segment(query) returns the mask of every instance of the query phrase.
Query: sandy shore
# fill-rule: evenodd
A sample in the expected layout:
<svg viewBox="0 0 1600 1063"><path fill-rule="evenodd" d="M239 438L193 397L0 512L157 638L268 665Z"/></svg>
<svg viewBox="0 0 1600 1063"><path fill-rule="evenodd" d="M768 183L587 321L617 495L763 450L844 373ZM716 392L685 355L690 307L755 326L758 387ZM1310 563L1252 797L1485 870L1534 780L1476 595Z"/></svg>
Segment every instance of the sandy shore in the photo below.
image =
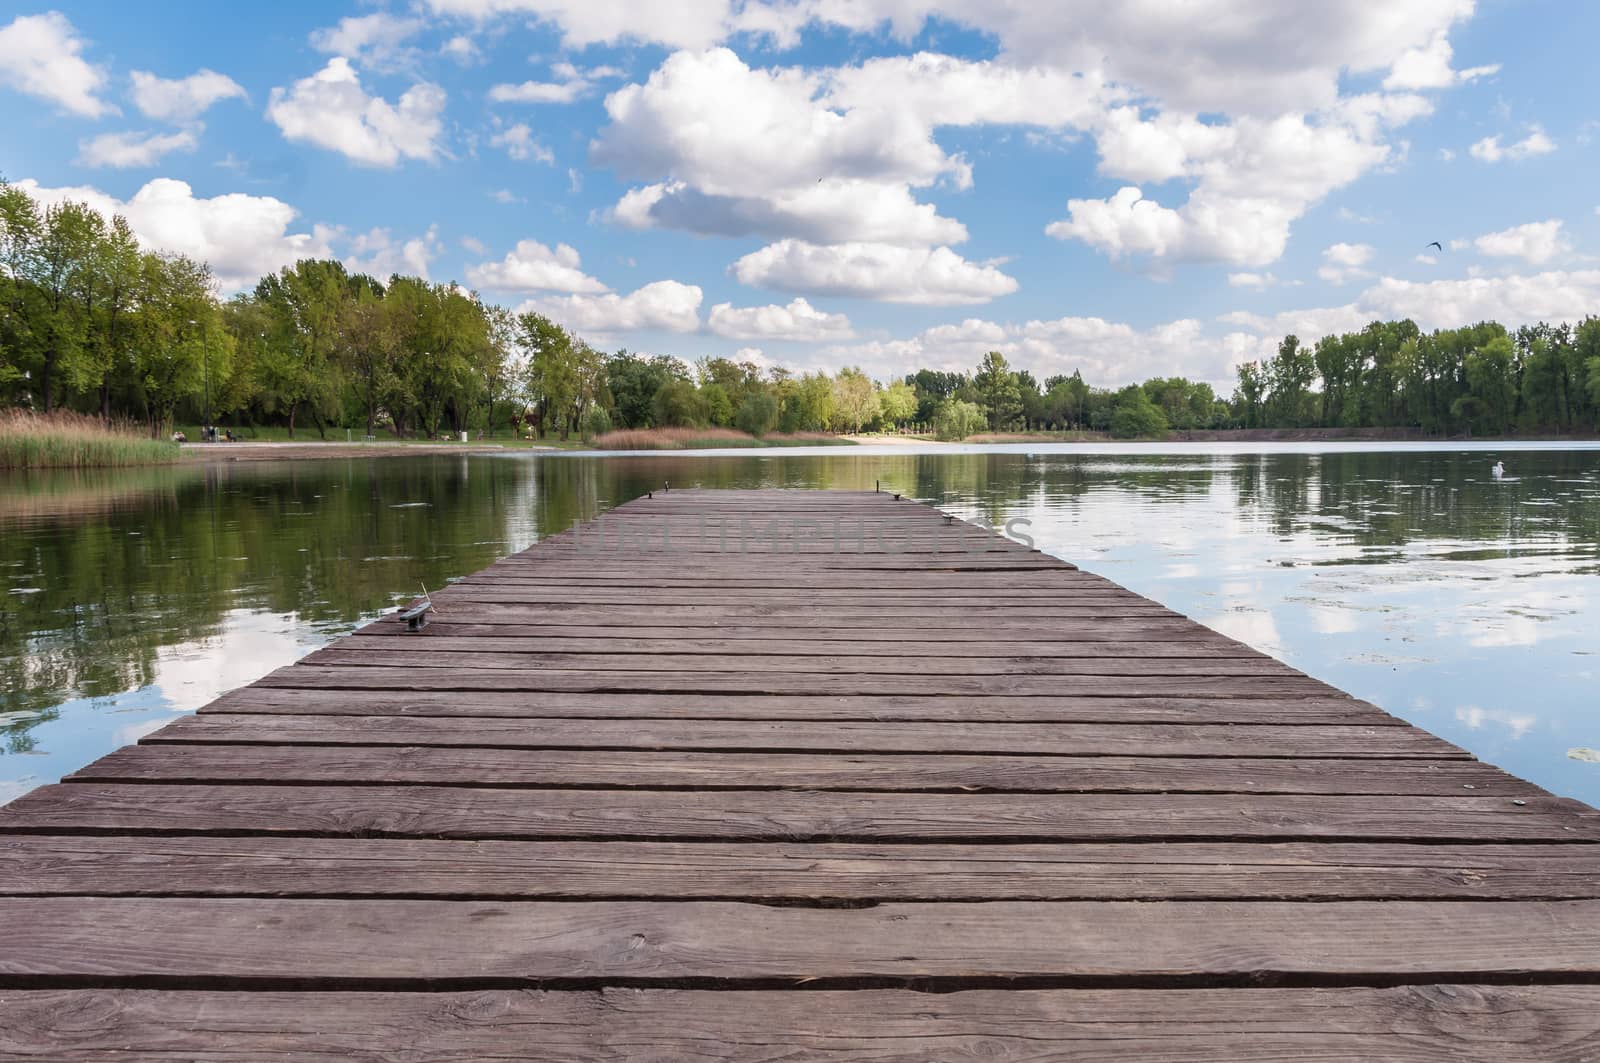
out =
<svg viewBox="0 0 1600 1063"><path fill-rule="evenodd" d="M859 444L868 445L891 446L916 446L937 442L930 437L923 437L892 435L861 435L846 435L839 437Z"/></svg>

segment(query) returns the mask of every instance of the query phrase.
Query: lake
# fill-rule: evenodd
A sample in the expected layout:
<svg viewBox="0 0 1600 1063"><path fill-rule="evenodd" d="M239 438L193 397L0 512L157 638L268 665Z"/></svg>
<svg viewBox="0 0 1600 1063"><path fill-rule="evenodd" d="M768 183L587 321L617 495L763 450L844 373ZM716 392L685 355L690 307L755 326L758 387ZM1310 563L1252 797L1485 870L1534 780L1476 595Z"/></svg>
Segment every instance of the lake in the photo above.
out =
<svg viewBox="0 0 1600 1063"><path fill-rule="evenodd" d="M234 688L295 660L384 610L658 486L871 488L874 482L999 526L1016 519L1038 547L1104 575L1430 730L1557 793L1600 804L1600 764L1569 752L1599 748L1600 448L1541 445L1166 445L873 447L670 455L425 456L0 476L0 802L54 780ZM1489 476L1497 456L1509 467L1504 481Z"/></svg>

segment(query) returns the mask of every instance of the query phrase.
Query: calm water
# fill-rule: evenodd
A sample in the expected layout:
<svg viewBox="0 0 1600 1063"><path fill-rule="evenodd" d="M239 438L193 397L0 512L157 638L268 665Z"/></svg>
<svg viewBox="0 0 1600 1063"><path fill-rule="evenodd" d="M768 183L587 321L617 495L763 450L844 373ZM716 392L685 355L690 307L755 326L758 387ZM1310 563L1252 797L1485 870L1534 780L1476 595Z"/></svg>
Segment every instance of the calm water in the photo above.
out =
<svg viewBox="0 0 1600 1063"><path fill-rule="evenodd" d="M1600 766L1568 751L1600 748L1597 655L1600 645L1600 449L1499 448L1199 447L1163 453L1144 447L883 448L693 457L423 457L0 478L0 801L51 781L231 689L292 661L383 610L660 484L870 488L874 480L970 517L1028 518L1036 545L1120 582L1409 719L1556 792L1600 803ZM1489 478L1495 456L1507 460L1507 480Z"/></svg>

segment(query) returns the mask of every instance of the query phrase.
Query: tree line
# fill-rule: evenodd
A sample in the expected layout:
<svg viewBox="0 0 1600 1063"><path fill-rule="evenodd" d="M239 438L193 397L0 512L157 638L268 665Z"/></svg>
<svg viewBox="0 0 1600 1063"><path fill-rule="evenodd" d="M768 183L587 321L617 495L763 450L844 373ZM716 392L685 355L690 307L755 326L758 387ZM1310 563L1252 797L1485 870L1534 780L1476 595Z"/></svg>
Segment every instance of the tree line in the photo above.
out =
<svg viewBox="0 0 1600 1063"><path fill-rule="evenodd" d="M1415 428L1432 435L1593 433L1600 429L1600 318L1590 316L1576 325L1531 324L1511 332L1494 321L1425 333L1409 320L1373 323L1358 332L1326 336L1308 348L1293 334L1283 340L1273 358L1240 365L1233 404L1235 419L1244 427L1344 427Z"/></svg>
<svg viewBox="0 0 1600 1063"><path fill-rule="evenodd" d="M592 436L616 428L730 426L753 434L917 429L955 440L983 431L1086 430L1132 438L1183 430L1242 428L1406 428L1432 433L1594 432L1600 415L1600 320L1508 330L1493 322L1423 334L1412 321L1376 322L1359 332L1323 338L1310 347L1286 336L1274 357L1241 365L1233 394L1222 398L1209 384L1174 376L1114 389L1089 386L1078 372L1039 380L990 351L970 373L924 369L882 385L857 368L802 373L722 358L683 359L599 350L543 315L497 306L456 285L396 274L383 281L330 260L302 259L221 302L208 266L181 255L141 249L126 220L69 201L43 208L19 188L0 182L0 404L142 421L158 436L176 421L328 431L329 427L405 437L478 430Z"/></svg>

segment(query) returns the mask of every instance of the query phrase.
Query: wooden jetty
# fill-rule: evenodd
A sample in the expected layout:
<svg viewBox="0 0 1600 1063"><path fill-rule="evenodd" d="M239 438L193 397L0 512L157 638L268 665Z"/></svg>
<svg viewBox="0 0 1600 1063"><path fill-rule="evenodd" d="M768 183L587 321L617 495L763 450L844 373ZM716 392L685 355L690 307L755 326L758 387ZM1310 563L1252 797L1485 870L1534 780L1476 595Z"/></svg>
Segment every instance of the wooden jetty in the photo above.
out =
<svg viewBox="0 0 1600 1063"><path fill-rule="evenodd" d="M631 502L438 592L424 629L386 617L0 811L0 1056L183 1058L805 1060L1600 1060L1600 813L1479 762L1460 749L1106 580L887 492L669 491Z"/></svg>

